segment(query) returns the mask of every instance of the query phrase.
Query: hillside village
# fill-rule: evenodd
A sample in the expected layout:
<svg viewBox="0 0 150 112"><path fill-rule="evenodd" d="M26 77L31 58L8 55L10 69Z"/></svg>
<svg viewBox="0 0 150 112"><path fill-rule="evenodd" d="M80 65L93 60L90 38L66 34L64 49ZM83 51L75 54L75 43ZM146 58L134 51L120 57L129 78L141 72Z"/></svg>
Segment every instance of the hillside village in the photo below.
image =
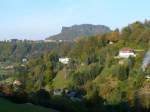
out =
<svg viewBox="0 0 150 112"><path fill-rule="evenodd" d="M1 59L1 71L7 71L7 76L0 81L0 95L16 103L29 103L55 109L64 112L108 112L112 111L119 112L127 112L148 111L150 108L150 69L148 56L150 37L150 22L136 22L124 27L120 32L118 29L104 34L78 38L77 41L56 43L52 42L31 43L25 42L20 43L13 42L13 44L9 42L0 43L2 47L0 55ZM10 51L4 52L8 47ZM145 63L145 59L148 60L146 66ZM15 46L13 50L10 46ZM11 57L9 52L13 52ZM9 68L12 72L8 72Z"/></svg>

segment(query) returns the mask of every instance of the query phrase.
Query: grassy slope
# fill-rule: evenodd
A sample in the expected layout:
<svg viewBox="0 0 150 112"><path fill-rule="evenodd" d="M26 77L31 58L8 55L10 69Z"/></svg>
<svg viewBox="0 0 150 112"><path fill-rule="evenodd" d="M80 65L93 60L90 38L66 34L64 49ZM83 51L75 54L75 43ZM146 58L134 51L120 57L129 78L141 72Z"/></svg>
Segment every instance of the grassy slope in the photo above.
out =
<svg viewBox="0 0 150 112"><path fill-rule="evenodd" d="M65 79L65 75L63 74L65 74L64 70L62 70L59 72L58 73L56 77L53 81L53 85L55 89L65 88L68 87L71 82L71 80Z"/></svg>
<svg viewBox="0 0 150 112"><path fill-rule="evenodd" d="M41 107L28 104L15 104L4 99L0 98L0 112L56 112L56 111L49 109L48 109Z"/></svg>

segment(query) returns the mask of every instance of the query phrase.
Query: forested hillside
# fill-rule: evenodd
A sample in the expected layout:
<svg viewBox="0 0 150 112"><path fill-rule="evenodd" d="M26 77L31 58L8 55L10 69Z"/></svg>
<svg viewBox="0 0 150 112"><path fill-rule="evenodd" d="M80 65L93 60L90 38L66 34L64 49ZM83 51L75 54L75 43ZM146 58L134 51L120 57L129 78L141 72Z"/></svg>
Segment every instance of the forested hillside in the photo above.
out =
<svg viewBox="0 0 150 112"><path fill-rule="evenodd" d="M88 38L79 38L71 47L63 45L61 48L61 52L55 49L48 51L47 50L40 55L30 59L24 66L17 66L15 70L14 75L11 76L12 80L11 84L6 86L7 82L2 84L0 89L4 96L11 100L15 102L30 102L34 104L45 106L51 108L53 108L62 112L146 112L150 111L150 79L147 77L150 73L150 67L146 66L145 70L142 69L142 65L145 55L149 48L150 36L150 21L145 21L144 23L140 22L136 22L125 27L120 31L117 29L111 32L106 33L102 35L91 36ZM126 49L124 50L135 54L135 56L130 56L127 58L123 57L119 57L119 54L122 49ZM61 63L59 59L61 57L66 57L70 58L69 63L65 64ZM13 84L16 79L18 83ZM134 51L130 50L134 48Z"/></svg>
<svg viewBox="0 0 150 112"><path fill-rule="evenodd" d="M66 43L64 44L63 42L59 43L60 42L54 43L46 43L42 41L41 42L39 41L35 42L37 41L20 41L18 42L0 42L0 61L2 62L6 61L10 61L14 62L15 61L19 62L22 61L23 58L30 58L39 56L45 52L49 52L53 49L54 49L59 52L61 53L61 49L60 49L62 46L67 47L72 45L72 43Z"/></svg>

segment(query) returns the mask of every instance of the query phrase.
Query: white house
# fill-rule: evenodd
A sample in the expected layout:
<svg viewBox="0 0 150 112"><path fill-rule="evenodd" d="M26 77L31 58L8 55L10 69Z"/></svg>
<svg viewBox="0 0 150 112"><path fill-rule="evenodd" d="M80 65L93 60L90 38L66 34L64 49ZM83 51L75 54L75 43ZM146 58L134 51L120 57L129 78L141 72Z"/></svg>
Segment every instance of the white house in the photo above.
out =
<svg viewBox="0 0 150 112"><path fill-rule="evenodd" d="M56 43L58 41L54 40L44 40L45 43Z"/></svg>
<svg viewBox="0 0 150 112"><path fill-rule="evenodd" d="M148 80L150 80L150 75L146 75L145 78Z"/></svg>
<svg viewBox="0 0 150 112"><path fill-rule="evenodd" d="M27 58L23 58L22 61L23 62L27 62L29 60Z"/></svg>
<svg viewBox="0 0 150 112"><path fill-rule="evenodd" d="M70 58L59 58L59 62L61 62L63 64L68 64L70 60Z"/></svg>
<svg viewBox="0 0 150 112"><path fill-rule="evenodd" d="M128 48L124 48L120 50L119 53L119 57L122 58L129 58L131 56L132 57L136 57L136 55L134 49Z"/></svg>
<svg viewBox="0 0 150 112"><path fill-rule="evenodd" d="M6 70L11 69L15 68L14 67L13 65L10 65L5 67Z"/></svg>
<svg viewBox="0 0 150 112"><path fill-rule="evenodd" d="M57 89L53 91L53 95L58 96L62 95L63 93L63 89Z"/></svg>
<svg viewBox="0 0 150 112"><path fill-rule="evenodd" d="M109 44L114 44L114 42L110 41Z"/></svg>
<svg viewBox="0 0 150 112"><path fill-rule="evenodd" d="M22 84L22 82L18 80L15 80L13 83L13 85L17 86L21 86Z"/></svg>

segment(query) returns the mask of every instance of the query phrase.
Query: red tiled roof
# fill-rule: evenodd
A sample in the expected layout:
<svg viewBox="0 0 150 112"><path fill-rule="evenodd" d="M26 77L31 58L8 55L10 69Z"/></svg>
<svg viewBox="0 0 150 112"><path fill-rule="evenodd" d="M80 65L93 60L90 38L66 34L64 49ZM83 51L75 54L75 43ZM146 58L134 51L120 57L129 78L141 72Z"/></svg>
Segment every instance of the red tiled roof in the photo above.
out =
<svg viewBox="0 0 150 112"><path fill-rule="evenodd" d="M130 48L123 48L119 51L124 52L134 52L134 49Z"/></svg>

